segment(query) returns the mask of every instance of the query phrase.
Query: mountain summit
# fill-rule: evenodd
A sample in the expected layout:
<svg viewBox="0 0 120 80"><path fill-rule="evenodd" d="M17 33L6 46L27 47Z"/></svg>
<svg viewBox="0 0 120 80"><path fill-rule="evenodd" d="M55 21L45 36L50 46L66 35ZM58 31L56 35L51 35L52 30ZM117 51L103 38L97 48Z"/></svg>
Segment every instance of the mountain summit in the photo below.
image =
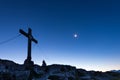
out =
<svg viewBox="0 0 120 80"><path fill-rule="evenodd" d="M5 60L0 59L0 80L120 80L120 73L118 73L111 71L107 72L91 71L87 71L83 69L75 69L77 68L69 65L60 65L56 64L45 66L34 65L32 69L31 70L27 69L26 69L25 65L21 65L14 62L13 61Z"/></svg>

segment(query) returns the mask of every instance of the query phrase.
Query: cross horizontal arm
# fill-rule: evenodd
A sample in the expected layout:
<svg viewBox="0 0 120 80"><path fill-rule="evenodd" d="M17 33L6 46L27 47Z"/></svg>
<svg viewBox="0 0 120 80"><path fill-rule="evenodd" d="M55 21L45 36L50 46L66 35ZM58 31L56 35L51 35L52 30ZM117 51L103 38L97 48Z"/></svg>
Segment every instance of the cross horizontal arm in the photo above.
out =
<svg viewBox="0 0 120 80"><path fill-rule="evenodd" d="M18 31L25 36L28 37L29 35L21 29Z"/></svg>
<svg viewBox="0 0 120 80"><path fill-rule="evenodd" d="M36 43L37 45L38 41L33 38L32 37L32 41Z"/></svg>

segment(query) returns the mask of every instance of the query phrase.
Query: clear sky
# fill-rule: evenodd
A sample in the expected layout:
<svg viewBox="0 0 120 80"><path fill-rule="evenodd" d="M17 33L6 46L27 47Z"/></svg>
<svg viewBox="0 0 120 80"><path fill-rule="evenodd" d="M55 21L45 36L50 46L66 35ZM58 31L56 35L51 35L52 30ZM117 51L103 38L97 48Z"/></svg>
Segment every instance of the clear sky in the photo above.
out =
<svg viewBox="0 0 120 80"><path fill-rule="evenodd" d="M0 0L0 42L4 41L10 38L20 34L19 31L20 28L27 32L29 26L31 29L32 27L33 35L39 42L38 44L33 43L32 50L32 60L35 62L33 63L40 64L41 66L43 58L45 60L47 64L65 64L75 66L78 68L82 68L88 70L96 70L103 71L115 69L120 69L120 35L120 9L119 0ZM3 59L7 59L12 60L18 63L22 64L26 58L27 52L27 38L22 35L17 38L5 44L0 44L0 58ZM75 33L79 36L76 38L72 37Z"/></svg>

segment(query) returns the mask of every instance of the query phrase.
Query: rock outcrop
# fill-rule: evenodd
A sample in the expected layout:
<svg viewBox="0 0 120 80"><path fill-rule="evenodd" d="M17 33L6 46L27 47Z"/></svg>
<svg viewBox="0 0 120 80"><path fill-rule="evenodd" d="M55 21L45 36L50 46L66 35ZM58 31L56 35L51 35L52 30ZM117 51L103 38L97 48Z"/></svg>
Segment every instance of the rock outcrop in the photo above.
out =
<svg viewBox="0 0 120 80"><path fill-rule="evenodd" d="M34 65L33 68L34 69L26 69L24 65L22 65L12 62L14 61L4 60L0 60L0 80L120 80L120 73L111 71L107 72L91 71L87 71L83 69L75 69L77 68L72 66L66 65L60 65L56 64L45 66Z"/></svg>

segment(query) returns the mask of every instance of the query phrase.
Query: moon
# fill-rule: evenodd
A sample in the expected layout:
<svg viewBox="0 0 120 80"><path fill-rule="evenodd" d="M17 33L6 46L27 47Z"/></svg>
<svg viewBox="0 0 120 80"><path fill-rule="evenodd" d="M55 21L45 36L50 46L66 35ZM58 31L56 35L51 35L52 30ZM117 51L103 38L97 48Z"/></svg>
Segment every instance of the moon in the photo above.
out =
<svg viewBox="0 0 120 80"><path fill-rule="evenodd" d="M75 34L73 35L75 39L76 38L78 37L78 34Z"/></svg>

